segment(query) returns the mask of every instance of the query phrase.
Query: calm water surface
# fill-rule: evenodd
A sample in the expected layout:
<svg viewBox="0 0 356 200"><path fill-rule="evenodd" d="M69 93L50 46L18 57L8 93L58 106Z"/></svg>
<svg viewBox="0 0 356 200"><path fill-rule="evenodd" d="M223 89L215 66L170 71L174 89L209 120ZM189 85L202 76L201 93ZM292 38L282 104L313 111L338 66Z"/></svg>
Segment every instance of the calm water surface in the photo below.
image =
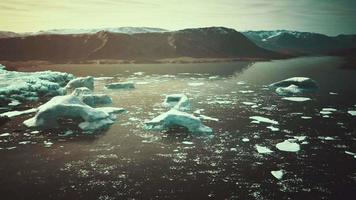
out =
<svg viewBox="0 0 356 200"><path fill-rule="evenodd" d="M352 117L347 111L356 109L356 71L344 70L339 68L343 61L334 57L311 57L258 63L242 62L198 64L142 64L90 66L82 65L69 65L51 66L52 70L68 72L77 76L114 77L113 79L95 81L95 92L109 94L113 99L113 106L126 108L129 112L118 116L116 123L107 130L92 136L84 136L71 124L61 129L41 131L35 135L20 123L31 116L23 116L13 120L0 128L1 133L9 132L13 136L0 142L0 188L2 199L185 199L352 199L356 194L356 158L344 152L356 152L356 117ZM168 110L162 104L165 94L184 93L190 98L192 106L190 113L199 110L201 114L219 119L218 121L203 120L204 124L213 128L214 132L213 136L197 136L178 131L164 133L143 131L143 122L152 118ZM320 89L317 93L303 96L310 97L312 101L302 102L293 102L284 100L265 85L294 76L307 76L317 81ZM305 140L297 141L301 148L299 152L284 152L277 149L275 145L287 139L292 139L296 136L306 136ZM108 90L103 87L107 83L127 80L134 81L136 88L132 90ZM278 131L273 131L268 128L269 124L259 124L251 123L250 116L264 116L279 122ZM255 145L265 146L272 150L272 154L261 154L257 152ZM319 113L324 108L333 108L338 109L327 118ZM284 170L284 176L280 181L269 173L275 170ZM22 68L22 71L45 70L49 67ZM67 137L57 136L68 130L73 130L75 134ZM43 141L50 141L55 144L46 148ZM41 102L34 102L27 106L37 106ZM22 141L30 141L30 144L18 144ZM304 120L303 116L312 117ZM7 150L8 146L16 149Z"/></svg>

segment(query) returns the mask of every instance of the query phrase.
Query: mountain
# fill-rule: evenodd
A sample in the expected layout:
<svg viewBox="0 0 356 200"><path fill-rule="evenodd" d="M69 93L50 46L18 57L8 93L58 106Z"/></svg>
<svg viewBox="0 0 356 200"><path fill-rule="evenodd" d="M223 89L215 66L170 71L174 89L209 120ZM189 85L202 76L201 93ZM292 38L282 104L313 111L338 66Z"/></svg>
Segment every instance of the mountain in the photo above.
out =
<svg viewBox="0 0 356 200"><path fill-rule="evenodd" d="M242 32L245 36L254 42L261 47L275 51L294 54L327 54L334 51L338 50L354 48L356 47L356 35L341 35L333 37L317 33L304 32L281 30L276 30L274 31L250 31Z"/></svg>
<svg viewBox="0 0 356 200"><path fill-rule="evenodd" d="M188 29L170 32L162 31L138 33L121 33L102 31L96 33L76 34L40 34L23 37L5 38L0 39L0 60L16 61L37 60L41 60L57 62L64 62L107 59L132 60L142 60L153 61L158 59L186 57L201 58L261 58L265 59L278 58L284 58L285 56L257 46L242 34L233 29L221 27L210 27L206 28Z"/></svg>
<svg viewBox="0 0 356 200"><path fill-rule="evenodd" d="M21 35L19 34L14 32L4 31L0 31L0 38L4 38L17 37Z"/></svg>
<svg viewBox="0 0 356 200"><path fill-rule="evenodd" d="M87 29L55 29L43 31L32 33L32 35L43 35L56 34L60 35L77 34L94 34L102 31L114 33L137 34L135 33L147 33L164 32L168 32L168 30L159 28L145 27L119 27L115 28L107 28Z"/></svg>

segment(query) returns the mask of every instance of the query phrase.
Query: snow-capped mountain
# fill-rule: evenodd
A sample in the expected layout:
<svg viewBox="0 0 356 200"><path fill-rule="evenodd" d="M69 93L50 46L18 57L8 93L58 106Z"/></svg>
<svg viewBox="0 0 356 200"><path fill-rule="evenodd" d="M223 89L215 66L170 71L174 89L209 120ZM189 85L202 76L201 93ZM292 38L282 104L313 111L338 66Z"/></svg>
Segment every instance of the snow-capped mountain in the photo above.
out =
<svg viewBox="0 0 356 200"><path fill-rule="evenodd" d="M153 33L166 32L169 30L159 28L145 27L117 27L115 28L106 28L86 29L55 29L43 31L41 31L33 33L33 35L50 35L55 34L59 35L78 34L94 34L101 31L109 32L114 33L134 34L139 33Z"/></svg>
<svg viewBox="0 0 356 200"><path fill-rule="evenodd" d="M356 40L354 35L341 35L333 37L317 33L305 32L292 31L284 30L276 30L272 31L250 31L242 32L245 36L254 42L261 47L276 51L292 53L315 54L322 54L327 53L334 50L352 48L356 47Z"/></svg>

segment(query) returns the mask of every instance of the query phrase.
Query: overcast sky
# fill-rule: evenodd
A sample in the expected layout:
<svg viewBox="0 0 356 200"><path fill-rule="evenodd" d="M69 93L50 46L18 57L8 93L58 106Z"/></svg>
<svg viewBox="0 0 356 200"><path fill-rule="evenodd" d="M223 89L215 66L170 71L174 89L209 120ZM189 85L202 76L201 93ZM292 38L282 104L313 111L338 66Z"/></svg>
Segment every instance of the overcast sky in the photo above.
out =
<svg viewBox="0 0 356 200"><path fill-rule="evenodd" d="M20 32L35 31L62 28L95 28L129 26L144 26L164 28L174 30L193 27L224 26L241 30L263 30L282 29L317 32L332 35L343 33L356 33L356 0L0 0L0 30L6 30Z"/></svg>

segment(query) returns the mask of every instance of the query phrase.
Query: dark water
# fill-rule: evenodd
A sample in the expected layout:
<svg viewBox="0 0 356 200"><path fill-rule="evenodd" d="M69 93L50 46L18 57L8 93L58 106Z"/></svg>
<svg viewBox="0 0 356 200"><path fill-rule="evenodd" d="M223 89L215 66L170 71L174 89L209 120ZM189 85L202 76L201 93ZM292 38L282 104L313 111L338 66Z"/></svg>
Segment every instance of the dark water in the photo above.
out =
<svg viewBox="0 0 356 200"><path fill-rule="evenodd" d="M196 64L148 64L144 65L60 66L51 69L72 73L78 76L113 76L113 80L97 80L95 92L108 94L113 97L114 106L127 108L129 113L118 116L117 122L107 130L93 136L82 136L75 127L69 126L59 130L40 131L36 135L20 123L29 116L19 117L1 127L1 133L8 132L12 134L9 138L0 140L0 185L1 199L181 199L353 199L356 194L356 158L344 152L356 152L356 117L352 117L347 111L356 109L356 71L343 70L338 67L344 62L340 58L326 57L317 57L265 62L251 63L247 62ZM184 93L190 98L192 105L191 113L202 108L201 114L219 119L219 121L203 120L204 124L213 128L215 134L211 137L172 132L166 133L149 132L142 130L143 122L168 110L161 105L165 94ZM270 83L294 76L307 76L317 81L320 89L316 94L303 95L313 100L305 102L293 102L284 100L266 87ZM286 152L278 150L275 145L287 139L292 139L296 136L306 136L305 140L296 141L300 146L300 152ZM136 90L104 90L105 83L132 79L136 84ZM278 131L273 131L267 128L268 124L252 124L249 116L264 116L279 122ZM255 145L265 146L272 150L272 154L262 154L257 152ZM284 170L284 176L280 181L269 173L275 170ZM319 113L324 108L333 108L338 109L327 117ZM72 130L77 134L67 137L57 136L68 130ZM43 67L21 69L25 71L44 70ZM49 147L45 147L44 141L50 141L55 144ZM30 144L18 144L22 141L30 141ZM257 106L245 105L252 101ZM303 120L302 115L313 118ZM8 151L8 147L17 147ZM249 142L243 142L247 137Z"/></svg>

